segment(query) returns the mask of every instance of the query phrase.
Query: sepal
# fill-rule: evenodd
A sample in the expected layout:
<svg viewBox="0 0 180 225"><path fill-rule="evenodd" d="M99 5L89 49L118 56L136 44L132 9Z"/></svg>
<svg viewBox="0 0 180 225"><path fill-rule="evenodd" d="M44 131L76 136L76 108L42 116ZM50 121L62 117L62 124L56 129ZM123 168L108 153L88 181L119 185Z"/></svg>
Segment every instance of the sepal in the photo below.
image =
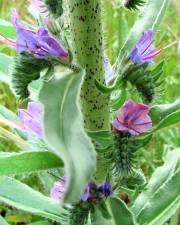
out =
<svg viewBox="0 0 180 225"><path fill-rule="evenodd" d="M47 60L45 59L41 59L35 58L29 54L23 53L18 55L17 55L14 60L14 63L12 67L12 87L15 93L19 98L19 99L23 100L27 98L28 98L29 94L28 89L28 85L29 85L31 81L36 80L40 77L40 73L43 69L51 67L51 63Z"/></svg>
<svg viewBox="0 0 180 225"><path fill-rule="evenodd" d="M135 64L131 64L131 67L130 65L129 69L123 77L124 80L129 82L132 86L135 86L138 92L142 98L143 102L150 104L156 97L160 91L159 92L159 87L161 87L164 82L164 80L159 80L164 71L163 66L164 68L164 63L162 60L154 69L150 70L148 68L148 64L141 64L139 65Z"/></svg>
<svg viewBox="0 0 180 225"><path fill-rule="evenodd" d="M136 10L139 9L137 8L141 6L146 2L144 0L125 0L124 6L130 10Z"/></svg>

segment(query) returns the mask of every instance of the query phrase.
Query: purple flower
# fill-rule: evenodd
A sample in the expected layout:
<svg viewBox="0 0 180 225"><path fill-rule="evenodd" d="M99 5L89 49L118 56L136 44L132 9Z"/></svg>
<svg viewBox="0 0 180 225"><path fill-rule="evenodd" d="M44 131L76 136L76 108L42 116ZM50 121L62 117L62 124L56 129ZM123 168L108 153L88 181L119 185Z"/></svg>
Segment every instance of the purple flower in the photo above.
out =
<svg viewBox="0 0 180 225"><path fill-rule="evenodd" d="M53 57L58 58L67 62L68 54L58 42L53 37L49 36L48 31L45 29L41 27L38 28L36 32L29 30L20 22L19 17L15 9L12 9L11 17L11 21L16 31L17 37L17 38L16 42L10 39L5 38L1 35L0 41L4 43L9 45L11 47L16 48L17 53L27 52L34 55L35 57L40 58L44 58Z"/></svg>
<svg viewBox="0 0 180 225"><path fill-rule="evenodd" d="M133 61L135 63L152 63L154 58L161 52L161 50L157 49L152 45L153 39L153 30L149 29L143 33L141 37L135 46L131 51L129 55L129 59Z"/></svg>
<svg viewBox="0 0 180 225"><path fill-rule="evenodd" d="M131 100L127 100L122 107L116 118L113 122L113 128L115 132L122 131L127 131L131 134L134 135L138 135L147 131L152 125L152 121L150 117L148 116L149 108L147 105L140 103L136 103Z"/></svg>
<svg viewBox="0 0 180 225"><path fill-rule="evenodd" d="M32 135L37 135L35 136L41 137L42 135L42 131L41 122L40 124L42 112L41 105L39 103L35 102L30 102L29 104L28 102L28 106L27 110L25 109L19 109L18 112L18 116L21 122L22 126L22 130Z"/></svg>
<svg viewBox="0 0 180 225"><path fill-rule="evenodd" d="M97 188L97 185L93 182L92 181L87 184L89 185L87 185L82 197L82 201L87 202L87 201L91 201L96 202L97 199L110 196L112 193L112 188L110 184L106 181L102 182L102 184L100 184Z"/></svg>
<svg viewBox="0 0 180 225"><path fill-rule="evenodd" d="M95 183L91 181L92 182L89 182L85 189L85 190L82 196L82 201L86 202L87 201L92 197L92 193L95 192L96 192L97 187Z"/></svg>
<svg viewBox="0 0 180 225"><path fill-rule="evenodd" d="M105 182L101 182L103 183L99 185L98 188L98 192L100 192L101 193L103 197L107 197L111 195L112 193L112 189L111 184L106 181L103 181Z"/></svg>
<svg viewBox="0 0 180 225"><path fill-rule="evenodd" d="M55 182L51 190L50 195L50 196L53 200L58 202L61 198L62 199L63 194L65 190L66 179L65 177L61 177L59 181Z"/></svg>

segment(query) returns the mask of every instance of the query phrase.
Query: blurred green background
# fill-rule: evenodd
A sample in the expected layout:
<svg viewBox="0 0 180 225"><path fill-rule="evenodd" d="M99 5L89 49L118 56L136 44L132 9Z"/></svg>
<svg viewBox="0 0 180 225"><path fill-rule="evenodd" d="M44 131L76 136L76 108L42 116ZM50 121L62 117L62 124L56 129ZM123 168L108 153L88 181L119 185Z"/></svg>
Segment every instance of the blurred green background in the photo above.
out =
<svg viewBox="0 0 180 225"><path fill-rule="evenodd" d="M176 99L180 97L180 37L180 0L172 0L167 12L164 20L155 35L155 45L162 49L163 49L161 55L157 57L156 62L160 62L161 60L165 60L165 68L163 76L164 82L163 87L164 91L162 91L156 101L162 103L172 102ZM122 8L120 0L103 0L104 38L105 46L105 50L113 66L119 50L123 44L134 21L137 16L138 12L132 12ZM162 132L156 134L151 143L144 149L139 152L139 162L143 169L147 177L149 177L157 166L161 165L163 157L164 151L180 147L180 124L178 124L170 129L161 131ZM36 22L27 11L28 1L26 0L0 0L0 17L9 21L10 15L10 8L15 7L22 18L36 26ZM0 82L0 104L5 106L11 110L16 112L19 103L15 99L12 93L6 84ZM32 218L27 214L20 212L4 206L0 206L0 211L2 214L3 210L8 211L8 215L5 219L13 225L29 223ZM18 151L18 148L11 142L0 136L0 151ZM0 43L0 51L13 56L16 53ZM173 218L168 224L173 225Z"/></svg>

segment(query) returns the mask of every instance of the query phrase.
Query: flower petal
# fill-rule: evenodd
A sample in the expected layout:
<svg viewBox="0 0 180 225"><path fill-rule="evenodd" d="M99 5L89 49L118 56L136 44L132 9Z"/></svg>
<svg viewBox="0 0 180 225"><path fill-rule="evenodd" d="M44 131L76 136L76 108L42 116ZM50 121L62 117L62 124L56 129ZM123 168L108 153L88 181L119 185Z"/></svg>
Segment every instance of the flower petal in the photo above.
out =
<svg viewBox="0 0 180 225"><path fill-rule="evenodd" d="M62 197L65 190L64 184L60 181L56 182L55 182L51 190L50 195L51 198L56 201L59 201Z"/></svg>
<svg viewBox="0 0 180 225"><path fill-rule="evenodd" d="M113 128L118 131L127 131L131 134L133 135L137 135L146 132L152 125L152 121L150 117L148 116L149 108L147 105L140 103L136 103L131 100L127 100L122 107L116 118L113 122Z"/></svg>
<svg viewBox="0 0 180 225"><path fill-rule="evenodd" d="M147 29L149 30L144 31L139 40L136 44L134 48L130 51L129 58L131 60L135 63L152 63L154 58L157 54L155 54L156 50L152 44L153 40L153 30L151 29Z"/></svg>
<svg viewBox="0 0 180 225"><path fill-rule="evenodd" d="M39 103L36 103L32 102L28 104L28 109L19 109L18 112L18 116L21 122L23 131L24 131L32 135L37 135L35 136L41 137L42 136L42 132L41 121L40 122L41 116L41 112Z"/></svg>

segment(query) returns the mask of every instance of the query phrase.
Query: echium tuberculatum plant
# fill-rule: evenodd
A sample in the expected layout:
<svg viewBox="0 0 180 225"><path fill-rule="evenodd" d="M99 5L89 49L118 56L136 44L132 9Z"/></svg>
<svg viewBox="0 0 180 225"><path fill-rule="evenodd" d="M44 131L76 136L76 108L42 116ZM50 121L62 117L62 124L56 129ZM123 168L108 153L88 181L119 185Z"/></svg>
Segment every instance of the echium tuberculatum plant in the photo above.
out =
<svg viewBox="0 0 180 225"><path fill-rule="evenodd" d="M121 43L122 47L116 61L112 67L105 48L104 27L102 10L106 13L105 0L29 0L29 10L37 21L36 25L28 24L22 21L16 9L11 9L11 22L17 37L6 36L2 31L0 35L0 42L17 51L14 59L2 54L2 60L6 60L11 77L9 84L19 103L17 116L4 107L0 108L0 126L10 127L10 132L1 127L0 132L13 140L23 152L18 153L0 154L0 175L7 175L0 178L0 200L5 203L14 207L45 218L45 219L55 221L59 224L70 225L116 225L146 225L162 225L175 213L179 206L179 182L180 175L177 166L180 153L175 150L168 153L164 165L156 169L148 183L141 167L139 153L151 140L156 131L174 124L180 121L180 106L179 101L166 105L154 105L158 101L159 91L159 86L163 86L163 61L160 48L153 42L156 37L156 30L163 16L168 4L169 0L130 0L122 2L121 10L136 10L141 9L141 13L134 24L125 43ZM33 180L29 186L21 182L21 175L35 173L37 184L33 190ZM156 64L155 57L160 57L160 63ZM12 175L20 175L16 178L7 177ZM34 222L40 217L33 217Z"/></svg>

